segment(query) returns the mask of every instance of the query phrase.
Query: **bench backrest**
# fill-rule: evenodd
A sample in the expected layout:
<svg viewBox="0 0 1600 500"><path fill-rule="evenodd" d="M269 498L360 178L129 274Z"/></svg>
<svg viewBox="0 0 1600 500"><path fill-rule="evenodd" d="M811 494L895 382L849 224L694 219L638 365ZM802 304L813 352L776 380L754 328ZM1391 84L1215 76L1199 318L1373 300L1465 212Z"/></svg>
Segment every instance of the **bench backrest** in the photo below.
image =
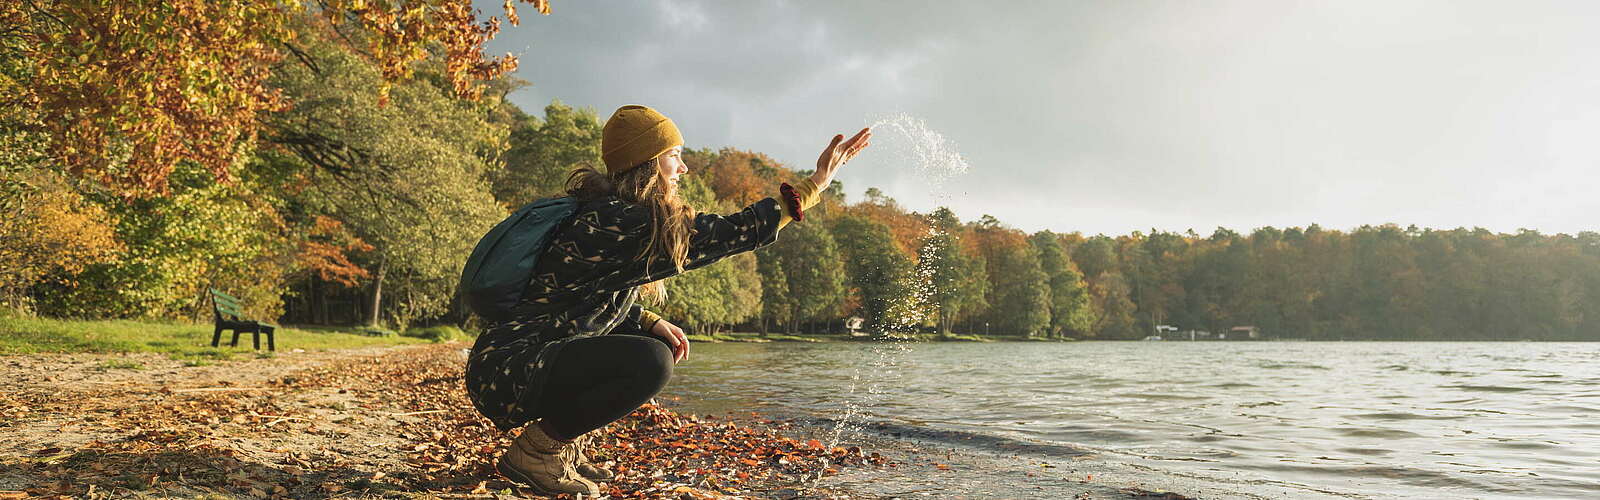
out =
<svg viewBox="0 0 1600 500"><path fill-rule="evenodd" d="M243 320L243 317L238 299L215 288L209 288L213 300L214 310L218 320L225 319L225 316L231 316L230 320L235 321Z"/></svg>

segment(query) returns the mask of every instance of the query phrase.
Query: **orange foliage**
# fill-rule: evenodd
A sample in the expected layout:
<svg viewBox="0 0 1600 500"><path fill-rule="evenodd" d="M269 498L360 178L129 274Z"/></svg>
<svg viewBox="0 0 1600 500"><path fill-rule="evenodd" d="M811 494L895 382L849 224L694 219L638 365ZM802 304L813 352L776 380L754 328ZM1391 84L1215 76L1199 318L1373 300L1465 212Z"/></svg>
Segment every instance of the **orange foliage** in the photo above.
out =
<svg viewBox="0 0 1600 500"><path fill-rule="evenodd" d="M166 179L179 159L195 160L220 179L226 179L239 142L255 135L257 113L281 108L281 96L265 85L269 66L279 55L265 42L288 37L283 25L288 13L276 2L235 5L198 0L110 2L89 0L65 0L46 3L49 19L35 19L33 29L23 41L23 56L35 64L35 80L29 88L56 157L74 174L135 191L165 192Z"/></svg>
<svg viewBox="0 0 1600 500"><path fill-rule="evenodd" d="M720 200L728 200L737 206L743 207L762 199L776 195L780 182L798 182L799 176L775 160L763 154L726 148L711 157L710 161L702 165L691 165L689 175L702 175Z"/></svg>
<svg viewBox="0 0 1600 500"><path fill-rule="evenodd" d="M971 231L963 240L970 243L969 250L977 251L972 255L981 255L993 262L993 256L998 255L1001 251L1029 246L1026 233L1016 229L995 225L986 225L980 222L974 225L969 225Z"/></svg>
<svg viewBox="0 0 1600 500"><path fill-rule="evenodd" d="M311 3L252 0L217 2L205 0L59 0L50 2L0 2L0 19L13 28L0 34L34 73L26 86L13 88L16 103L38 111L51 153L76 176L98 180L128 196L167 193L167 178L179 160L195 161L222 181L230 180L230 168L253 141L261 126L259 115L287 106L280 93L266 84L273 63L294 49L292 19L312 4L328 19L354 22L368 40L367 53L390 81L410 76L410 64L428 57L430 43L443 46L446 74L458 96L475 100L483 90L481 81L515 70L516 57L485 58L482 45L499 31L499 19L476 23L470 0L339 0ZM549 13L547 0L525 0L543 13ZM510 20L517 20L511 0L506 1Z"/></svg>
<svg viewBox="0 0 1600 500"><path fill-rule="evenodd" d="M310 234L313 239L308 239L301 242L297 258L308 270L316 272L322 280L338 283L346 287L354 287L359 284L358 279L370 277L369 272L351 262L348 257L348 253L372 251L374 247L348 232L341 222L335 219L318 215L314 222Z"/></svg>
<svg viewBox="0 0 1600 500"><path fill-rule="evenodd" d="M410 63L427 58L428 42L438 42L444 47L446 72L458 97L474 100L481 96L484 87L480 82L515 70L519 61L511 54L496 58L485 58L482 46L500 32L500 20L494 17L479 24L470 0L410 0L388 1L354 0L332 0L324 3L324 17L337 23L352 15L372 37L368 48L387 80L395 80L409 77L411 73ZM514 0L504 0L503 6L512 25L520 24ZM550 14L548 0L520 0L532 4L540 14ZM380 90L386 98L388 88Z"/></svg>
<svg viewBox="0 0 1600 500"><path fill-rule="evenodd" d="M896 248L908 258L915 259L922 239L928 236L930 225L926 217L915 213L908 212L891 199L878 200L869 200L845 207L845 214L862 216L888 226Z"/></svg>

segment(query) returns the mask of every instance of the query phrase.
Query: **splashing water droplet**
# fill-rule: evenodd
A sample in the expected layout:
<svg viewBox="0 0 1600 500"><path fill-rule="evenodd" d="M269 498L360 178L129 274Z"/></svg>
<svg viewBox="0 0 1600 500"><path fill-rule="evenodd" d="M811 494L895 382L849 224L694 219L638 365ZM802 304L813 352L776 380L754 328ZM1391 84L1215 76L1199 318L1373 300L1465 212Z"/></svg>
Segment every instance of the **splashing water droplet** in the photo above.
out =
<svg viewBox="0 0 1600 500"><path fill-rule="evenodd" d="M912 273L903 279L899 288L905 292L891 302L887 323L874 326L873 361L869 367L856 367L843 396L844 408L836 421L825 449L832 450L849 434L861 431L860 420L868 416L872 408L878 407L900 376L899 368L911 349L918 326L923 325L936 310L933 300L936 290L934 275L937 269L937 252L933 251L943 231L931 221L919 255L934 257L919 259ZM957 150L954 143L927 126L924 121L904 113L896 113L872 121L869 125L880 138L886 130L893 165L908 165L930 184L930 193L937 202L947 202L951 197L945 189L946 181L968 172L970 166ZM812 482L820 481L830 462L824 457L822 466Z"/></svg>
<svg viewBox="0 0 1600 500"><path fill-rule="evenodd" d="M882 131L895 132L888 136L890 152L896 159L903 159L924 179L930 183L932 194L937 201L947 201L951 198L944 188L949 179L969 172L969 165L956 148L955 143L931 128L922 120L905 113L895 113L874 120L869 125L875 132Z"/></svg>

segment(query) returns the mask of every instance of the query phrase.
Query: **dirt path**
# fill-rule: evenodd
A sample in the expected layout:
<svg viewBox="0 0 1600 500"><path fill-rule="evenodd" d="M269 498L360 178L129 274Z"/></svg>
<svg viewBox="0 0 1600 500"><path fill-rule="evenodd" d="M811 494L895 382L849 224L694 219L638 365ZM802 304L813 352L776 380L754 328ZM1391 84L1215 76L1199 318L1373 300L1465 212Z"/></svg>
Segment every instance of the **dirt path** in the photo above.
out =
<svg viewBox="0 0 1600 500"><path fill-rule="evenodd" d="M0 400L0 499L28 496L108 497L225 497L487 498L532 496L492 472L488 464L510 439L475 414L461 389L463 343L321 352L286 352L274 357L191 367L159 355L40 355L0 357L0 380L8 381ZM844 449L822 450L818 444L783 437L774 429L700 419L648 406L608 428L593 453L620 472L608 495L629 498L819 497L849 494L787 486L821 470L824 455L834 467L883 465L887 460Z"/></svg>
<svg viewBox="0 0 1600 500"><path fill-rule="evenodd" d="M139 492L188 497L210 493L267 496L314 488L333 494L353 483L405 462L407 411L363 384L295 385L300 378L330 366L349 365L399 353L453 348L434 346L423 348L381 348L320 352L290 352L271 357L196 367L155 354L96 355L86 354L17 356L0 359L0 376L17 384L0 396L0 442L15 443L0 452L0 490L92 496ZM142 369L114 368L136 362Z"/></svg>

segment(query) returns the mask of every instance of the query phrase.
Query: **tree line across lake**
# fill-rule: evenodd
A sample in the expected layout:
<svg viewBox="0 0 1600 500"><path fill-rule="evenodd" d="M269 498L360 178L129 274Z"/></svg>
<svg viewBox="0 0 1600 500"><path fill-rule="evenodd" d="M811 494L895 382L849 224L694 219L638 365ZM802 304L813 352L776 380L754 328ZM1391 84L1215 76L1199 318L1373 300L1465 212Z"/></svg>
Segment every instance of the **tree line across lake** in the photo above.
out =
<svg viewBox="0 0 1600 500"><path fill-rule="evenodd" d="M361 23L335 23L313 15L283 15L277 56L249 60L260 73L210 74L176 60L142 69L154 95L123 83L83 89L112 79L94 60L121 55L72 50L68 38L0 36L0 95L15 96L0 106L0 274L0 299L6 308L54 317L207 319L209 286L235 294L257 317L303 324L378 324L390 327L472 322L453 297L460 266L479 236L518 205L557 193L573 165L598 164L601 120L594 111L552 102L536 117L505 99L522 83L490 70L464 91L458 53L431 44L400 73L380 50L387 35ZM964 221L948 209L912 213L875 188L852 201L837 182L804 221L787 227L775 245L672 279L660 313L698 332L740 331L838 333L844 317L862 317L869 331L936 331L1055 338L1137 339L1154 333L1156 325L1220 332L1248 324L1268 337L1315 339L1491 339L1600 340L1600 236L1367 226L1344 231L1318 227L1177 233L1156 231L1118 236L1019 231L987 215ZM727 213L775 193L777 184L807 175L758 152L688 149L682 192L700 210ZM67 15L75 2L61 3L55 13L5 6L0 16L41 33L60 28L42 14ZM253 95L271 97L247 115L217 117L217 110ZM208 100L158 100L167 84L182 84ZM244 97L204 85L229 85L258 78ZM163 155L176 155L169 164L150 163ZM249 126L229 130L224 118ZM87 125L62 128L69 117Z"/></svg>

